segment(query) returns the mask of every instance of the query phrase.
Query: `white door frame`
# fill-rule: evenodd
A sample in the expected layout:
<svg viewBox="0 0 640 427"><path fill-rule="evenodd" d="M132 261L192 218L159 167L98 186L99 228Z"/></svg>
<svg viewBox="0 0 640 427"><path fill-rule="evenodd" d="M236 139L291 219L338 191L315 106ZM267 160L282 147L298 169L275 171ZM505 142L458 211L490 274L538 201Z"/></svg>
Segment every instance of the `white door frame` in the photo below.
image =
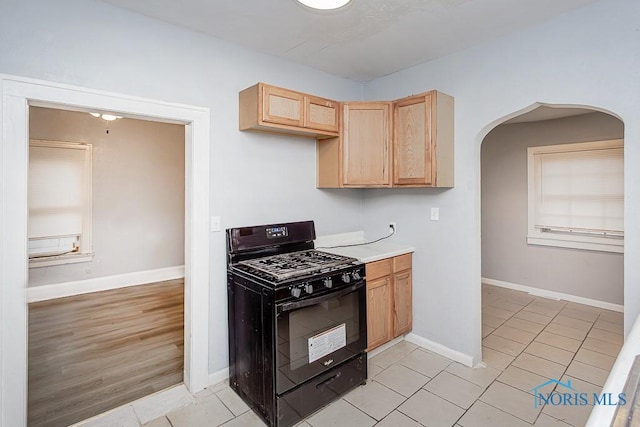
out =
<svg viewBox="0 0 640 427"><path fill-rule="evenodd" d="M185 124L185 252L184 383L191 392L197 392L208 385L209 289L210 265L209 252L210 175L209 171L210 117L209 109L146 99L38 80L0 74L0 199L0 426L25 426L27 419L27 372L28 312L26 289L28 284L27 223L28 115L29 103L52 104L83 110L93 109L116 112L131 117Z"/></svg>

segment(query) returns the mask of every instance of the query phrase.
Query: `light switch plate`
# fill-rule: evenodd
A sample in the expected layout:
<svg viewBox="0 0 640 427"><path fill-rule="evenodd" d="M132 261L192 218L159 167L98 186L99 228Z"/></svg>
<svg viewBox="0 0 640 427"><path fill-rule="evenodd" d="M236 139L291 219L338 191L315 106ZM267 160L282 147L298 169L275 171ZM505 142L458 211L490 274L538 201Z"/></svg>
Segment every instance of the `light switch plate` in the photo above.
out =
<svg viewBox="0 0 640 427"><path fill-rule="evenodd" d="M221 220L220 216L211 216L210 224L212 233L213 232L220 232L221 230Z"/></svg>
<svg viewBox="0 0 640 427"><path fill-rule="evenodd" d="M439 208L435 207L432 207L431 210L431 221L439 221Z"/></svg>

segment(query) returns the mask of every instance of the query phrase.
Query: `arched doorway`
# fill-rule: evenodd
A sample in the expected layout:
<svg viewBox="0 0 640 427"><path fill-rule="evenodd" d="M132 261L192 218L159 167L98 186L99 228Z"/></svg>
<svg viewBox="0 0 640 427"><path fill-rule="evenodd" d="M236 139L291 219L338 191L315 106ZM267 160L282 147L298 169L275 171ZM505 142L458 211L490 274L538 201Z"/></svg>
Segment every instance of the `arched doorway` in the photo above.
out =
<svg viewBox="0 0 640 427"><path fill-rule="evenodd" d="M556 106L535 104L502 120L485 135L481 147L481 197L483 362L496 371L497 380L507 387L526 392L550 379L571 379L583 391L598 391L603 385L623 342L623 253L582 248L541 245L530 239L531 199L530 182L537 182L530 157L537 151L530 147L565 147L602 141L623 140L625 126L616 116L591 108L579 106ZM542 411L555 418L578 417L583 423L589 415L574 411L563 413L559 408L549 408ZM545 229L557 236L563 236L567 233L588 236L591 231ZM624 178L620 170L620 185Z"/></svg>
<svg viewBox="0 0 640 427"><path fill-rule="evenodd" d="M540 296L570 298L574 301L610 309L621 309L623 304L622 249L611 251L606 248L597 247L593 250L544 246L530 238L529 215L528 179L527 150L533 146L546 147L609 140L623 140L623 122L612 115L587 108L558 108L547 106L540 106L529 112L510 119L491 130L484 139L481 148L482 184L482 277L495 284L523 288ZM600 215L601 211L592 213L589 206L576 200L567 200L574 205L569 208L577 215ZM622 198L617 205L619 212L609 214L621 217L616 229L622 227ZM576 228L571 234L595 235L595 230L582 233ZM618 191L622 192L623 173L620 170ZM612 244L623 243L622 239L611 236ZM576 174L571 185L577 185L582 178ZM600 166L599 159L593 159L588 165ZM558 233L548 235L563 237L569 233ZM555 211L563 207L551 206ZM597 171L587 172L595 176ZM546 180L547 186L554 183ZM585 193L585 197L595 197ZM548 195L546 203L551 203Z"/></svg>

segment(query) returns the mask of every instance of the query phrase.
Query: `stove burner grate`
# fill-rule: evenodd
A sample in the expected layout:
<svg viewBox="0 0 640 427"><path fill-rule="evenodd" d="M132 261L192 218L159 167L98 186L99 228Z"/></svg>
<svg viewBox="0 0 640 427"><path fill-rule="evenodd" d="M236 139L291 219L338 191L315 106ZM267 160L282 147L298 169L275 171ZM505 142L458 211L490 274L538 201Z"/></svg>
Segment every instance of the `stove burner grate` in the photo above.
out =
<svg viewBox="0 0 640 427"><path fill-rule="evenodd" d="M313 250L300 251L241 261L237 263L255 270L279 280L315 273L322 272L357 261L357 259L334 254L311 249Z"/></svg>

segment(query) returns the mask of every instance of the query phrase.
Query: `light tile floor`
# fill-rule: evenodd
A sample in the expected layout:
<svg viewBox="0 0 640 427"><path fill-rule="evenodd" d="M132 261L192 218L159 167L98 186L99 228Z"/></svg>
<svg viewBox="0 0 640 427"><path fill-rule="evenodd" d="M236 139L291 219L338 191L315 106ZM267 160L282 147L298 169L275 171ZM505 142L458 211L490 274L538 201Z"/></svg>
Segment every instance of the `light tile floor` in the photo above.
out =
<svg viewBox="0 0 640 427"><path fill-rule="evenodd" d="M376 426L387 427L419 426L472 427L493 426L584 427L592 406L534 406L533 388L553 378L565 382L570 379L576 391L591 393L600 391L621 347L623 338L622 314L575 303L534 297L525 293L487 285L482 286L483 359L487 366L473 369L403 341L369 359L369 379L367 383L307 418L299 427L351 426ZM128 405L82 426L106 426L196 427L207 426L243 427L264 426L262 422L226 384L220 383L192 397L184 387L177 388L157 402L148 400L144 403ZM542 392L551 392L555 385L549 385Z"/></svg>

